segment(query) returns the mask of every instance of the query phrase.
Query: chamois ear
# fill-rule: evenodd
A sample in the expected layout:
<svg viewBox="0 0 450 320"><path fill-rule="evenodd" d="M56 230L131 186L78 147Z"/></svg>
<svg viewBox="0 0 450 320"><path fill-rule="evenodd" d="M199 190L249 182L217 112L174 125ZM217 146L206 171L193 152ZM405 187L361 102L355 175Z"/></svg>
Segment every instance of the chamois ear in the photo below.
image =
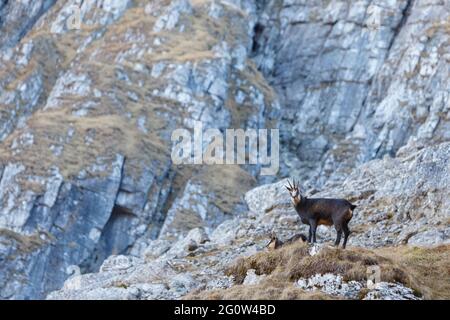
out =
<svg viewBox="0 0 450 320"><path fill-rule="evenodd" d="M276 238L276 234L274 230L272 230L270 234L270 236L271 240L272 240Z"/></svg>

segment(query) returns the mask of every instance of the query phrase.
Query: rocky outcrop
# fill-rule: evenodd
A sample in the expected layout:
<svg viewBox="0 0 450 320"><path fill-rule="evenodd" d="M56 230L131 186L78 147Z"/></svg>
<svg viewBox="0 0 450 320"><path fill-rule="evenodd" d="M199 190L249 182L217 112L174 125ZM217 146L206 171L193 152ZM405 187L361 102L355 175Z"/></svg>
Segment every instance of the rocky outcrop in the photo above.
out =
<svg viewBox="0 0 450 320"><path fill-rule="evenodd" d="M307 232L307 226L301 225L298 217L290 204L289 194L283 191L286 179L274 184L260 186L247 192L245 197L249 210L246 215L225 221L214 229L192 229L187 236L172 244L157 239L146 250L138 269L131 269L119 275L115 273L90 274L81 276L83 285L73 289L68 288L73 280L68 280L62 290L52 293L50 299L80 299L127 298L130 292L139 292L132 298L179 298L192 291L202 291L231 288L234 284L224 271L237 259L263 251L273 231L284 240L300 231ZM448 161L449 144L445 143L434 147L426 147L422 149L401 150L396 158L387 157L381 160L374 160L355 170L344 183L341 189L314 194L314 196L345 196L358 205L350 225L352 232L348 246L372 248L383 246L406 244L426 246L450 243L447 208L449 190L446 177L450 168ZM359 299L418 299L417 294L403 284L383 281L368 289L366 281L356 280L346 281L338 274L327 273L297 280L295 285L306 292L319 291L336 298ZM153 288L155 281L145 277L146 289L142 289L143 281L134 278L142 273L147 272L163 262L171 267L160 273L158 280L165 284L165 290ZM332 244L335 236L334 228L320 227L318 231L318 242ZM255 270L248 270L242 286L258 285L267 276L260 274L255 274ZM170 282L174 274L191 279L176 294ZM313 257L320 253L328 244L321 244L309 247L308 254ZM121 294L115 295L118 289L114 286L119 281L127 290L123 289ZM375 263L366 257L369 264Z"/></svg>
<svg viewBox="0 0 450 320"><path fill-rule="evenodd" d="M358 1L350 5L347 1L253 0L200 1L178 0L131 1L127 0L57 1L0 1L0 271L0 299L41 298L60 288L76 266L86 275L72 275L61 292L52 294L51 298L178 298L195 289L232 287L232 282L222 271L234 258L261 250L270 231L275 230L282 239L305 230L290 207L282 178L296 176L309 196L345 196L358 204L350 244L373 248L393 244L433 245L448 242L449 111L449 0ZM197 120L206 128L281 128L281 167L277 177L258 177L258 166L175 166L171 160L171 133L178 127L192 129ZM148 274L149 261L165 271L160 282ZM317 236L326 242L334 237L334 233L323 227ZM130 267L114 270L115 260ZM139 272L151 279L143 287ZM278 181L246 192L260 183Z"/></svg>
<svg viewBox="0 0 450 320"><path fill-rule="evenodd" d="M307 226L301 224L289 201L289 194L283 191L286 179L277 183L258 187L248 192L245 197L249 210L246 215L225 221L213 229L192 229L187 236L172 244L158 240L151 244L138 264L139 268L126 270L119 274L107 274L103 271L99 274L89 274L78 277L82 284L75 288L70 287L73 280L69 279L62 290L50 294L49 299L96 299L113 298L128 299L131 291L136 293L132 298L138 299L157 298L179 298L195 290L203 291L232 288L235 284L224 271L237 259L263 251L272 231L284 239L299 231L307 232ZM445 143L434 147L427 147L420 150L402 150L397 158L386 157L382 160L374 160L355 170L344 183L341 189L334 190L333 196L345 196L359 206L350 225L352 232L349 242L350 247L375 247L404 244L428 246L449 243L447 205L449 190L446 177L449 169L448 160L449 144ZM297 280L295 286L307 292L318 290L330 296L352 299L418 299L417 293L402 284L390 282L380 282L368 289L365 281L358 280L346 281L338 274L327 273ZM148 273L160 264L166 264L166 271L158 273L158 281L165 283L165 290L160 286L155 289L155 281L145 277L145 290L142 281L134 279L139 275ZM336 233L333 228L321 227L318 233L318 242L332 244ZM255 274L255 270L249 270L242 286L256 285L265 279L265 275ZM178 292L172 287L171 280L176 274L187 281ZM309 247L308 255L315 256L322 251L326 244ZM429 208L431 200L423 199L424 195L432 198L433 208ZM313 196L325 196L330 194L319 193ZM120 283L123 288L118 289L115 283ZM353 263L357 264L356 258L352 258ZM370 258L364 258L370 265Z"/></svg>
<svg viewBox="0 0 450 320"><path fill-rule="evenodd" d="M136 258L121 256L112 256L104 261L100 269L100 273L90 277L76 275L69 278L65 283L63 289L68 293L58 294L50 294L49 298L78 299L102 299L106 300L127 299L175 299L193 289L196 285L191 276L182 274L175 271L172 265L164 263L152 263L151 267L140 260Z"/></svg>
<svg viewBox="0 0 450 320"><path fill-rule="evenodd" d="M296 285L307 291L314 291L319 290L327 294L334 296L352 299L362 298L362 300L419 300L412 290L400 284L392 283L380 282L363 294L362 289L366 287L366 283L354 281L347 282L343 281L341 276L330 274L326 274L322 275L318 274L308 279L299 279Z"/></svg>

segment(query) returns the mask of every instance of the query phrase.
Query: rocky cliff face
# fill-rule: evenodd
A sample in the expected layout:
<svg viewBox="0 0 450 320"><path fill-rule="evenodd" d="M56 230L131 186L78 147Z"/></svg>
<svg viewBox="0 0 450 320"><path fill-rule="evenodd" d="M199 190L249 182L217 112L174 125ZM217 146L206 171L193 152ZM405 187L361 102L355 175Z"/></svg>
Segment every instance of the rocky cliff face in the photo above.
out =
<svg viewBox="0 0 450 320"><path fill-rule="evenodd" d="M387 154L394 155L398 149L409 141L423 141L427 143L437 143L448 140L449 44L448 1L313 1L267 1L262 8L256 31L255 60L279 95L283 110L283 123L290 126L285 135L286 174L294 172L301 177L314 177L321 186L330 179L340 181L356 165Z"/></svg>
<svg viewBox="0 0 450 320"><path fill-rule="evenodd" d="M280 184L268 185L242 196L254 186L291 175L301 179L304 190L310 195L345 196L359 205L351 244L372 248L392 244L409 243L422 245L446 243L449 238L449 125L450 1L360 1L350 4L346 1L255 0L169 0L0 1L0 269L0 297L4 299L40 298L61 287L76 265L82 273L100 271L97 275L76 276L66 283L61 297L102 297L100 291L112 297L133 298L178 298L194 289L189 279L196 279L210 289L231 286L230 280L222 271L236 257L259 251L268 232L275 228L283 237L300 229ZM196 120L206 128L281 128L281 168L277 177L260 177L256 166L178 166L171 164L171 132L178 127L192 128ZM165 270L166 263L172 264L174 274L166 274L171 283L161 288L157 266L150 277L146 260ZM204 260L193 262L197 270L187 272L186 256L193 252L205 252ZM332 231L321 230L324 241L332 238ZM120 284L99 286L98 281ZM108 255L128 254L111 260ZM153 280L143 281L138 275L147 276ZM72 288L70 281L81 281Z"/></svg>

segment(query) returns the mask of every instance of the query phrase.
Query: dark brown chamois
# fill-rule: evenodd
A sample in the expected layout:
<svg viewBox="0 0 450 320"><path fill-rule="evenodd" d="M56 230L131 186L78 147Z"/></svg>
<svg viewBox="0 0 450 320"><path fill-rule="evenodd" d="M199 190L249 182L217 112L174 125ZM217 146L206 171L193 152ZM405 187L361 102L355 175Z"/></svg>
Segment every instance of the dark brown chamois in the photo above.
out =
<svg viewBox="0 0 450 320"><path fill-rule="evenodd" d="M277 249L284 245L286 245L291 244L300 240L304 242L308 241L307 240L307 237L303 234L297 234L290 238L284 242L279 239L276 235L276 234L272 232L270 242L265 246L271 250Z"/></svg>
<svg viewBox="0 0 450 320"><path fill-rule="evenodd" d="M313 198L309 199L301 194L299 190L299 184L294 181L292 186L288 180L289 186L286 187L290 193L292 202L296 211L300 217L302 222L310 226L309 233L308 242L316 242L316 230L318 225L325 225L329 226L334 225L337 232L337 237L335 242L335 246L339 246L342 234L344 232L344 238L343 247L345 249L350 232L348 224L353 215L353 211L357 206L344 199L339 199Z"/></svg>

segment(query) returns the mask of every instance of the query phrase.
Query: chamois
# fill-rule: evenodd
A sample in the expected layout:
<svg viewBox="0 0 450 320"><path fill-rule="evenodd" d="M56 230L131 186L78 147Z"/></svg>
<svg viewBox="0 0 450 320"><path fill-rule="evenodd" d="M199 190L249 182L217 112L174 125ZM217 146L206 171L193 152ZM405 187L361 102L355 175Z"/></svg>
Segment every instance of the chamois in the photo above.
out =
<svg viewBox="0 0 450 320"><path fill-rule="evenodd" d="M302 196L299 190L299 184L295 185L295 179L292 186L288 179L289 187L285 186L289 192L291 197L291 200L298 215L300 216L302 223L310 226L309 233L308 242L316 242L316 230L318 225L325 225L329 226L334 225L337 232L337 237L335 242L335 246L339 246L342 234L344 232L344 237L343 248L345 249L350 232L348 224L353 215L353 211L357 206L344 199L309 198Z"/></svg>
<svg viewBox="0 0 450 320"><path fill-rule="evenodd" d="M293 243L299 240L301 240L305 243L307 241L307 237L303 234L297 234L290 238L284 242L279 239L276 235L276 234L272 232L270 242L265 246L271 250L277 249L284 245L292 244Z"/></svg>

